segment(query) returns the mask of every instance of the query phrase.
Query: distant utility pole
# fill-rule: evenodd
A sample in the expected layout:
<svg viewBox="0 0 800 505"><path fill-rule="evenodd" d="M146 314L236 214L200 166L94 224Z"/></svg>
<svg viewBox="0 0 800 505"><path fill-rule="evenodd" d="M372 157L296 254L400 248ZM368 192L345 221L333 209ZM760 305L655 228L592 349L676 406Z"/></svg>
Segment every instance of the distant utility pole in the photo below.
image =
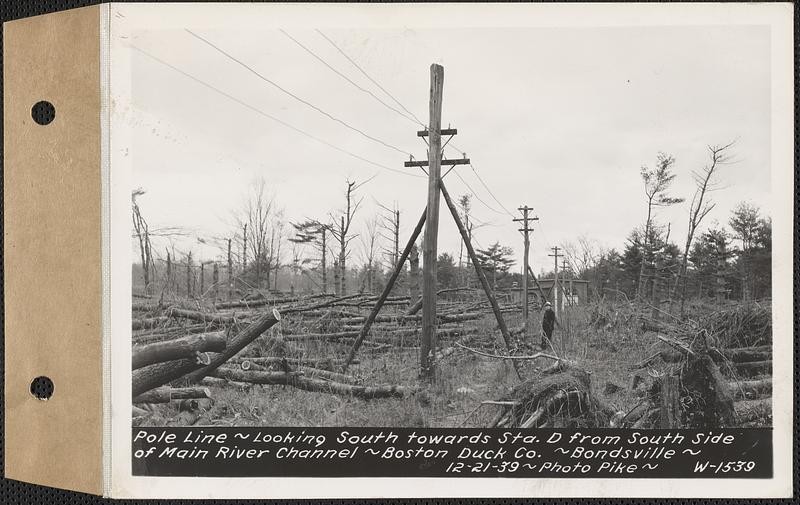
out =
<svg viewBox="0 0 800 505"><path fill-rule="evenodd" d="M554 295L553 298L554 310L557 318L559 314L559 310L558 271L558 260L561 255L559 253L559 246L555 246L551 248L554 253L547 256L554 257L554 278L553 290Z"/></svg>
<svg viewBox="0 0 800 505"><path fill-rule="evenodd" d="M533 209L525 205L517 209L522 213L523 218L516 218L512 220L515 222L523 222L523 227L518 231L522 232L524 238L523 275L522 280L523 302L523 329L527 332L529 320L528 288L529 253L530 245L529 233L534 229L528 225L530 221L538 221L538 217L530 217L529 212Z"/></svg>

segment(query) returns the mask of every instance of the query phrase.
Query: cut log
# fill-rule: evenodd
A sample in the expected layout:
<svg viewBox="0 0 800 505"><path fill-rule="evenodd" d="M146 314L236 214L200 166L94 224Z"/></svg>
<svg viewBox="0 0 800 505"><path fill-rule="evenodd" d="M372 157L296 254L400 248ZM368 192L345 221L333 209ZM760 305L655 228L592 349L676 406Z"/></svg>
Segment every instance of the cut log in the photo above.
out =
<svg viewBox="0 0 800 505"><path fill-rule="evenodd" d="M326 370L331 370L343 364L342 360L327 358L318 359L304 358L285 358L290 365L297 366L306 366ZM275 356L273 357L247 357L241 358L239 357L231 358L228 363L240 364L246 361L263 366L267 366L281 363L284 358ZM359 364L360 360L354 360L352 364Z"/></svg>
<svg viewBox="0 0 800 505"><path fill-rule="evenodd" d="M167 312L167 316L175 318L183 318L205 323L232 324L236 322L235 318L232 316L227 316L211 313L207 313L191 310L176 308L172 308Z"/></svg>
<svg viewBox="0 0 800 505"><path fill-rule="evenodd" d="M205 377L199 384L203 386L212 387L220 387L235 386L239 388L244 391L246 391L252 388L252 384L248 383L232 381L215 377Z"/></svg>
<svg viewBox="0 0 800 505"><path fill-rule="evenodd" d="M226 338L223 332L192 335L182 338L149 344L142 346L134 346L132 353L132 369L138 369L151 364L193 357L198 352L222 352L226 346Z"/></svg>
<svg viewBox="0 0 800 505"><path fill-rule="evenodd" d="M441 323L447 323L468 321L477 320L483 317L483 314L476 312L469 313L449 314L441 314L437 315L437 321ZM421 316L417 315L408 316L406 315L379 315L374 318L374 323L406 323L411 322L415 323L421 321ZM366 321L366 317L350 317L340 319L341 324L346 325L362 324Z"/></svg>
<svg viewBox="0 0 800 505"><path fill-rule="evenodd" d="M162 363L158 363L140 368L133 372L133 396L135 397L154 388L179 379L190 372L192 372L203 366L195 357L194 359L184 359Z"/></svg>
<svg viewBox="0 0 800 505"><path fill-rule="evenodd" d="M352 385L305 377L301 374L293 373L288 374L281 372L251 372L225 368L221 368L212 373L216 377L241 382L248 382L256 384L273 385L287 385L308 391L321 392L366 399L388 398L393 397L400 398L416 392L416 388L394 385L374 386Z"/></svg>
<svg viewBox="0 0 800 505"><path fill-rule="evenodd" d="M139 395L133 399L133 403L168 403L174 400L205 398L211 398L209 389L202 387L179 388L163 387L159 387Z"/></svg>
<svg viewBox="0 0 800 505"><path fill-rule="evenodd" d="M302 297L295 297L275 299L260 299L224 302L216 304L217 309L238 308L260 307L271 304L275 305L310 301L314 299L332 297L335 295L328 293L323 293Z"/></svg>
<svg viewBox="0 0 800 505"><path fill-rule="evenodd" d="M298 369L306 378L313 379L320 379L343 383L344 384L357 384L361 382L359 379L350 375L308 367L302 367Z"/></svg>
<svg viewBox="0 0 800 505"><path fill-rule="evenodd" d="M346 332L285 335L283 338L294 341L303 340L312 340L332 342L341 342L354 343L358 342L360 331L344 331ZM419 336L421 331L418 327L410 329L383 333L368 338L370 342L393 343L400 344L402 339L406 338ZM478 328L446 328L436 332L437 337L445 338L464 335L477 332Z"/></svg>
<svg viewBox="0 0 800 505"><path fill-rule="evenodd" d="M191 383L199 382L203 377L209 374L239 352L245 347L278 322L280 321L281 317L277 309L273 309L271 313L265 314L246 327L246 328L230 339L224 351L213 358L210 364L198 370L191 372L187 377L187 381Z"/></svg>
<svg viewBox="0 0 800 505"><path fill-rule="evenodd" d="M763 396L771 395L772 389L772 379L770 378L759 380L755 380L735 381L728 384L730 389L736 400L746 400L757 399Z"/></svg>

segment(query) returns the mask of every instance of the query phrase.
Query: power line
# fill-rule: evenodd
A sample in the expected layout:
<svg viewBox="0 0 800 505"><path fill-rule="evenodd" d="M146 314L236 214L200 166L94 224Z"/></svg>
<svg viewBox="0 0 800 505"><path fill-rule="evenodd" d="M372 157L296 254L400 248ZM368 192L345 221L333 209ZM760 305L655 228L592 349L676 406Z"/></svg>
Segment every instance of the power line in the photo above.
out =
<svg viewBox="0 0 800 505"><path fill-rule="evenodd" d="M388 104L372 92L369 90L362 87L347 76L335 68L309 48L290 35L289 33L282 29L279 31L328 68L351 84L359 90L371 96L383 106L396 113L408 121L415 122L415 120L404 113Z"/></svg>
<svg viewBox="0 0 800 505"><path fill-rule="evenodd" d="M363 74L368 79L395 102L399 106L416 120L420 125L424 127L426 126L416 115L403 105L403 104L384 88L364 70L337 45L319 29L315 30L324 38L341 54Z"/></svg>
<svg viewBox="0 0 800 505"><path fill-rule="evenodd" d="M494 200L509 216L514 217L514 214L509 211L495 195L488 186L478 173L471 162L469 165L476 177L481 183L486 190L491 196Z"/></svg>
<svg viewBox="0 0 800 505"><path fill-rule="evenodd" d="M136 46L130 45L129 47L135 50L157 62L177 72L201 85L214 91L246 108L278 123L285 127L356 159L387 170L408 176L415 177L424 177L422 176L402 171L368 159L344 149L290 124L241 100L230 94L202 80L159 58Z"/></svg>
<svg viewBox="0 0 800 505"><path fill-rule="evenodd" d="M289 91L263 75L248 65L201 36L188 29L185 29L189 34L202 41L219 52L249 71L265 82L271 85L287 95L311 108L332 120L358 133L364 137L396 151L409 156L413 156L411 153L372 136L327 112L315 105Z"/></svg>
<svg viewBox="0 0 800 505"><path fill-rule="evenodd" d="M516 216L505 207L502 202L498 199L479 174L471 162L469 165L472 171L476 177L490 195L494 200L510 217L515 218ZM463 153L463 150L454 144L449 144L450 148L460 153Z"/></svg>
<svg viewBox="0 0 800 505"><path fill-rule="evenodd" d="M455 171L456 175L478 201L482 204L489 210L498 214L502 215L503 213L490 206L482 199L480 197L468 183L462 177L459 172Z"/></svg>

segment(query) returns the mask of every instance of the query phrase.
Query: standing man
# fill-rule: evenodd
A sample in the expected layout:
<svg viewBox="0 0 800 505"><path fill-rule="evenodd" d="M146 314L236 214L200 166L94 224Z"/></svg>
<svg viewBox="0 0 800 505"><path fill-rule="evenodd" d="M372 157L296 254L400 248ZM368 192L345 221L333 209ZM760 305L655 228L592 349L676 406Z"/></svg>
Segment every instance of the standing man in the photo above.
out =
<svg viewBox="0 0 800 505"><path fill-rule="evenodd" d="M549 301L545 303L544 308L545 309L542 321L542 338L541 345L542 349L546 349L552 342L552 338L555 322L555 314Z"/></svg>

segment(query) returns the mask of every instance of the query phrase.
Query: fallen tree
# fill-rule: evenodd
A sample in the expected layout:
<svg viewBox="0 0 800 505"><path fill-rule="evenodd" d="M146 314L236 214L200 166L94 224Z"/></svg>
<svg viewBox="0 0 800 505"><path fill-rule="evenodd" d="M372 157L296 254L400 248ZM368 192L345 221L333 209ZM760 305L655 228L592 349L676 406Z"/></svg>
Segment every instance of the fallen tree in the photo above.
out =
<svg viewBox="0 0 800 505"><path fill-rule="evenodd" d="M286 368L279 372L286 373L299 372L304 376L310 378L317 378L339 382L346 384L356 384L360 382L358 378L348 375L327 370L324 370L311 367L291 367L287 361L279 365ZM244 371L278 371L267 366L255 364L248 361L244 361L240 363L240 368Z"/></svg>
<svg viewBox="0 0 800 505"><path fill-rule="evenodd" d="M458 322L478 320L483 317L483 314L476 312L469 313L447 314L437 314L437 322L444 323ZM379 315L374 318L374 323L395 323L418 322L422 319L421 315L414 315L410 316L404 315ZM367 317L347 317L339 320L342 325L349 325L362 324L366 321Z"/></svg>
<svg viewBox="0 0 800 505"><path fill-rule="evenodd" d="M292 341L305 340L316 340L333 342L344 341L348 339L355 339L359 337L361 332L356 330L331 333L318 333L298 334L284 335L284 339ZM421 329L417 328L388 332L375 336L371 336L369 340L375 342L391 343L403 338L417 336L421 333ZM457 336L477 332L477 328L449 328L436 331L437 337L444 337Z"/></svg>
<svg viewBox="0 0 800 505"><path fill-rule="evenodd" d="M201 367L203 359L198 357L193 359L185 359L159 363L140 368L133 372L132 383L132 393L134 397L152 389L176 380Z"/></svg>
<svg viewBox="0 0 800 505"><path fill-rule="evenodd" d="M153 343L140 346L134 346L132 352L132 369L135 370L156 363L194 357L197 352L222 352L226 346L226 338L223 332L211 333L191 335L181 338Z"/></svg>
<svg viewBox="0 0 800 505"><path fill-rule="evenodd" d="M312 392L320 392L353 397L361 399L396 398L402 398L416 392L416 388L394 385L370 386L346 384L305 377L302 373L269 372L259 371L245 371L226 368L219 368L212 373L214 377L240 382L246 382L265 385L286 385Z"/></svg>
<svg viewBox="0 0 800 505"><path fill-rule="evenodd" d="M207 398L211 398L211 394L209 388L199 387L181 388L159 387L134 397L133 403L168 403L175 400L192 399Z"/></svg>
<svg viewBox="0 0 800 505"><path fill-rule="evenodd" d="M168 317L177 318L183 318L205 323L228 324L232 324L236 322L236 319L232 316L227 316L219 314L203 312L178 308L170 308L166 314Z"/></svg>
<svg viewBox="0 0 800 505"><path fill-rule="evenodd" d="M322 293L314 295L282 298L264 298L217 303L216 306L218 309L239 308L244 308L259 307L271 304L276 305L309 301L314 299L331 297L335 296L330 293Z"/></svg>
<svg viewBox="0 0 800 505"><path fill-rule="evenodd" d="M270 313L265 314L246 327L246 328L230 339L224 351L214 356L209 364L198 370L191 372L186 378L187 382L192 383L199 382L204 376L208 375L240 351L267 330L281 320L281 316L277 309L273 309Z"/></svg>
<svg viewBox="0 0 800 505"><path fill-rule="evenodd" d="M268 357L235 357L230 359L228 363L240 364L246 361L257 365L268 366L282 363L284 359L291 365L298 366L307 366L319 369L332 371L343 364L343 360L330 358L320 358L316 359L308 358L285 358L277 356L270 356ZM355 360L352 364L359 364L360 360Z"/></svg>

